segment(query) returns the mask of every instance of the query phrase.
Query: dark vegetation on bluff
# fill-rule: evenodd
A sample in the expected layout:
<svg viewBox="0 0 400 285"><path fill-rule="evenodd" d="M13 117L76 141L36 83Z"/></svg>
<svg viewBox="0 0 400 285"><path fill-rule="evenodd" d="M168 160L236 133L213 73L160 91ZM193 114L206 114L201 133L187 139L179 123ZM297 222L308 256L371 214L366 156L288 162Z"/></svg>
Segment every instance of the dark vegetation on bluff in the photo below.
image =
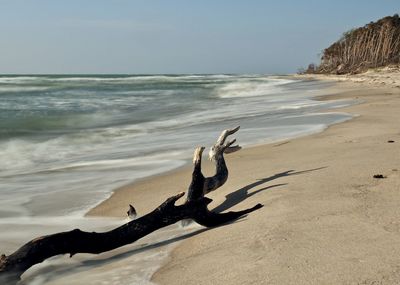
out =
<svg viewBox="0 0 400 285"><path fill-rule="evenodd" d="M320 65L310 64L304 73L329 73L338 74L359 73L365 71L369 68L383 67L389 65L398 65L400 62L400 19L397 13L393 16L385 17L375 22L371 22L363 27L357 28L344 33L340 39L327 48L323 50Z"/></svg>

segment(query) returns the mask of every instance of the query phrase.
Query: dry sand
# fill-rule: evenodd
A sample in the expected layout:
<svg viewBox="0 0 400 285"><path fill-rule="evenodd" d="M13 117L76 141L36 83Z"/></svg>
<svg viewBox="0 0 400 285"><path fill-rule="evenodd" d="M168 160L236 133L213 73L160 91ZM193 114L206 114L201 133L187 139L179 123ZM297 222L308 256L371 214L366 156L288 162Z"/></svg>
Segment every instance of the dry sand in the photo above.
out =
<svg viewBox="0 0 400 285"><path fill-rule="evenodd" d="M153 277L153 281L160 284L400 284L400 88L383 87L361 84L347 83L341 83L336 87L339 93L330 98L361 98L366 102L342 110L359 116L350 121L332 126L322 133L278 143L248 148L226 156L230 174L227 184L208 196L215 200L210 206L223 210L238 210L262 203L265 207L236 222L217 228L201 231L180 243L173 252L169 260ZM110 198L91 211L90 215L123 216L130 201L136 206L140 214L151 210L171 195L186 189L190 181L191 166L148 179L120 189ZM383 174L385 179L374 179L373 174ZM209 163L204 171L208 174L213 174ZM236 136L240 143L240 130Z"/></svg>
<svg viewBox="0 0 400 285"><path fill-rule="evenodd" d="M310 78L326 80L331 80L341 82L348 82L361 83L362 85L378 87L385 87L387 86L400 88L400 65L398 66L390 66L379 68L371 69L364 73L359 74L339 75L301 75L295 77L305 78L309 77Z"/></svg>

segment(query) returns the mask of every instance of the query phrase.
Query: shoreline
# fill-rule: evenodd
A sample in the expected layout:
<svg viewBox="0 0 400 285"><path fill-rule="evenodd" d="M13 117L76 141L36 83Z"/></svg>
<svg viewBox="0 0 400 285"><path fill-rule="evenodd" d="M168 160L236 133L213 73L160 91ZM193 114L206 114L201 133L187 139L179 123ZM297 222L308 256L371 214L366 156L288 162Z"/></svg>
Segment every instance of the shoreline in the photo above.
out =
<svg viewBox="0 0 400 285"><path fill-rule="evenodd" d="M104 199L88 209L84 215L86 217L99 217L103 216L116 217L125 217L125 210L120 213L107 207L103 207L104 204L108 204L108 200L112 198L118 192L131 192L133 188L139 188L149 180L157 179L161 179L165 176L175 175L179 172L189 173L188 182L183 189L177 191L176 193L186 190L190 182L192 167L192 157L188 155L187 159L183 159L183 165L166 171L154 174L134 180L111 191L108 198ZM353 92L361 87L348 82L343 83L335 78L330 78L330 76L288 75L289 78L305 80L311 80L324 81L334 83L334 86L326 87L324 91L328 93L325 95L316 95L310 98L319 101L327 101L341 99L349 99L348 96L343 95L343 92ZM276 140L253 143L244 146L247 149L254 148L283 142L288 140L292 140L315 135L325 131L332 126L350 121L358 116L344 111L353 117L328 125L324 129L302 134L300 135ZM213 166L207 159L203 159L203 166L205 173L211 175L213 171ZM328 108L323 112L340 112L344 108L340 107L341 108ZM351 106L361 104L364 102L355 102L360 98L356 97L354 99L355 103L350 105ZM148 212L155 208L148 208L147 211ZM202 155L206 158L207 154L206 153ZM168 194L173 195L174 191ZM211 146L206 146L206 150ZM240 136L240 130L239 132L237 136ZM228 160L230 155L227 155Z"/></svg>
<svg viewBox="0 0 400 285"><path fill-rule="evenodd" d="M151 180L155 180L159 179L163 180L167 177L177 175L181 175L181 172L187 176L187 182L184 186L184 188L177 188L176 193L187 190L187 188L190 183L192 168L192 158L190 155L187 159L183 159L183 165L173 169L137 179L127 184L113 190L108 197L92 207L83 215L86 217L125 217L125 211L115 210L121 207L114 207L114 202L109 202L116 195L128 194L134 191L138 191ZM336 80L325 79L311 77L299 78L297 76L293 76L293 78L300 79L306 79L335 82L335 85L330 87L326 87L327 95L317 95L311 98L314 100L321 101L327 101L341 99L348 99L347 96L343 96L342 92L352 92L357 86L350 85L345 87L339 86ZM315 135L324 132L332 126L350 121L357 117L357 115L346 112L342 112L352 116L351 118L341 121L333 123L320 130L275 140L253 143L244 146L245 149L249 149L261 147L268 145L280 144L286 141L294 140ZM205 174L212 175L215 167L206 158L207 154L205 152L202 165L203 170ZM328 113L339 112L344 108L327 108L324 112ZM154 208L142 207L147 210L145 213L149 212L165 200L160 200L160 203L154 204ZM356 102L358 98L353 99L355 103L350 105L351 106L361 104L364 102ZM166 198L175 193L176 192L171 192L162 198ZM130 200L127 199L126 206L128 206ZM210 146L206 146L206 151L211 145L211 141ZM226 155L227 161L230 155ZM240 129L237 135L240 136ZM111 209L112 204L115 209ZM338 89L344 89L342 90L338 91ZM139 206L142 201L140 201Z"/></svg>
<svg viewBox="0 0 400 285"><path fill-rule="evenodd" d="M318 172L326 172L325 166L312 165L304 170L286 167L290 170L279 172L285 164L309 165L309 158L297 154L311 145L315 145L319 148L323 147L318 141L325 140L334 133L346 132L346 136L352 136L347 131L366 119L363 113L369 107L377 105L382 101L396 100L395 96L385 96L390 93L395 95L399 93L397 88L384 88L380 86L372 88L363 84L349 83L339 83L335 85L339 92L334 94L323 96L319 100L343 99L347 98L364 99L361 104L333 110L343 110L353 115L360 114L345 122L328 126L328 128L318 133L267 144L263 144L247 148L226 157L230 174L227 184L209 195L214 201L209 207L227 208L238 209L250 206L255 203L261 202L266 206L261 211L250 214L249 217L235 223L207 231L176 244L167 259L153 275L151 281L160 284L209 284L210 282L238 284L252 280L251 284L268 280L273 284L291 283L299 277L290 270L284 268L287 277L279 278L278 274L283 267L265 260L269 258L258 256L247 261L246 254L256 255L253 249L247 246L241 250L237 246L236 238L246 245L249 238L251 246L263 252L271 237L262 236L262 231L272 229L277 230L280 223L286 224L286 218L292 216L285 204L283 197L290 198L290 191L278 189L294 183L281 183L264 187L271 191L272 201L260 186L264 183L280 177L302 183L303 188L312 187L312 196L320 196L314 184L332 182L323 178L318 178L317 183L301 178L300 174L309 172L313 176L318 176ZM109 215L116 216L124 215L125 211L121 204L138 201L138 213L145 213L152 210L167 197L173 194L186 189L191 177L191 165L185 165L170 171L141 179L116 190L110 198L91 210L87 215L105 216ZM215 266L221 266L221 262L225 264L236 264L228 252L237 250L239 256L245 259L244 266L255 276L250 276L235 265L233 270L228 266L222 265L223 273L227 275L226 280L218 282L219 275L208 271ZM254 181L235 191L245 180L258 179L259 169L253 173L248 171L254 168L253 161L258 165L264 166L272 176L262 179L260 183ZM341 279L329 278L336 281L328 284L342 283L350 280L359 280L361 275L367 275L365 271L357 269L363 274L358 274L352 279L350 273ZM273 265L270 273L258 274L257 266L251 266L254 262L264 264ZM296 284L310 284L310 280L328 281L316 273L313 280L305 276ZM359 188L366 187L362 182L348 188L358 193L350 193L351 197L364 194ZM346 145L357 144L357 140L345 140L340 138L344 135L337 135L334 140ZM209 176L213 171L212 165L205 160L204 173ZM253 235L244 237L233 228L244 228ZM371 178L373 173L369 173L363 178L374 187L376 181ZM294 161L287 152L293 153L293 148L301 147L293 156L297 157ZM340 178L347 173L335 176L339 181L344 182ZM332 216L332 213L322 214L321 218ZM287 241L291 234L286 234L282 241ZM280 246L281 241L275 240L271 243ZM336 264L342 271L347 271L340 264ZM251 193L247 193L252 187L256 190ZM198 264L208 264L199 269ZM307 210L313 209L312 205L308 205ZM237 201L227 203L230 198ZM304 270L303 265L295 268ZM267 212L267 218L260 217ZM278 158L279 154L283 154L284 158ZM240 131L237 136L240 144ZM275 165L270 165L270 158ZM390 175L397 175L394 170ZM120 203L115 196L120 196ZM263 153L270 154L266 158ZM317 208L322 212L326 209ZM244 194L242 189L248 189ZM321 260L317 258L308 261ZM345 206L347 201L342 201ZM241 165L245 159L245 165ZM256 198L250 198L254 194ZM312 219L318 219L317 215ZM292 237L296 236L296 230ZM275 206L274 201L279 203ZM210 256L204 252L211 253Z"/></svg>

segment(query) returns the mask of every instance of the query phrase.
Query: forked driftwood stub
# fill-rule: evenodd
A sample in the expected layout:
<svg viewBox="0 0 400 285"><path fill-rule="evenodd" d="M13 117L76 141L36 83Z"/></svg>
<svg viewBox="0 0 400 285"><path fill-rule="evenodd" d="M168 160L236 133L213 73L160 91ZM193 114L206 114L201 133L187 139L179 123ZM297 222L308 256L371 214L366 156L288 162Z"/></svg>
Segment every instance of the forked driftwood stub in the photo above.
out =
<svg viewBox="0 0 400 285"><path fill-rule="evenodd" d="M16 284L20 279L21 274L32 266L41 262L50 257L62 254L68 254L72 256L78 253L88 253L97 254L107 251L132 243L156 230L175 223L184 219L191 219L206 227L214 227L234 220L262 207L260 203L251 208L236 212L216 213L208 210L207 206L212 200L203 196L209 192L216 189L226 182L228 173L223 154L238 150L240 146L232 146L235 140L225 143L226 138L237 131L239 127L223 132L210 152L210 157L216 164L216 174L211 177L205 178L201 172L201 157L204 147L197 148L194 157L194 169L187 200L183 205L175 205L176 201L184 196L183 192L169 198L154 210L138 219L129 222L110 231L98 233L81 231L80 229L39 237L27 243L10 255L0 255L0 284Z"/></svg>
<svg viewBox="0 0 400 285"><path fill-rule="evenodd" d="M208 193L217 189L223 185L228 180L228 169L223 154L235 152L242 148L238 145L233 146L237 139L234 139L225 143L228 136L234 134L239 130L240 126L236 127L236 128L224 130L219 137L214 145L210 148L209 155L209 159L215 163L215 174L210 177L204 177L201 171L201 164L202 154L204 150L204 147L198 147L195 151L193 160L194 168L191 185L189 187L188 197L187 200L199 199ZM193 182L202 184L202 188L200 191L200 185L197 185L194 190Z"/></svg>

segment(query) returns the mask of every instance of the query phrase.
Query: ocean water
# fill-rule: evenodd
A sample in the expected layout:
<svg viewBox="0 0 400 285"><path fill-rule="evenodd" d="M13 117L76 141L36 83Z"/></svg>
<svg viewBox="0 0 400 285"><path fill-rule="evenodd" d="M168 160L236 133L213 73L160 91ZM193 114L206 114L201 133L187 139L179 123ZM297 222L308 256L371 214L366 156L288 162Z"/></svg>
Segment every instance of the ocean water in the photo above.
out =
<svg viewBox="0 0 400 285"><path fill-rule="evenodd" d="M285 139L322 131L329 125L350 119L351 115L333 110L355 103L348 100L324 101L313 100L314 96L326 94L328 83L262 75L76 75L9 76L0 76L0 252L10 253L23 243L38 235L80 227L84 229L107 229L124 222L114 219L82 218L85 212L111 194L112 190L137 179L176 168L186 163L190 157L195 146L201 145L210 146L222 130L240 125L241 129L235 137L242 146ZM27 284L48 284L49 272L28 278ZM144 270L133 285L142 280L145 285L150 273ZM119 284L112 280L102 275L103 284ZM53 264L47 266L59 267L68 266L56 260L57 265ZM76 262L75 268L82 268L82 262ZM176 229L178 236L186 233ZM150 251L143 254L144 258L150 255Z"/></svg>

